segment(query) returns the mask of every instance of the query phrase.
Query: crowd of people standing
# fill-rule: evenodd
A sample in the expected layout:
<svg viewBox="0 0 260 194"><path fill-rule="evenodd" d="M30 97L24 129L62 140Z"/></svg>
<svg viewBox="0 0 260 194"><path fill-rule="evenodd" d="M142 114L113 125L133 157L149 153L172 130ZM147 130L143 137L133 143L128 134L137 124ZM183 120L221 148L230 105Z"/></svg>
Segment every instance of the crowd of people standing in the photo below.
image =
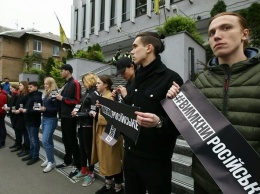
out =
<svg viewBox="0 0 260 194"><path fill-rule="evenodd" d="M38 83L22 81L18 84L10 84L10 99L8 100L9 91L5 91L3 85L0 86L0 106L4 107L0 111L0 149L5 146L6 131L3 117L8 113L15 133L15 144L10 146L11 152L20 151L16 154L30 165L34 164L39 161L39 140L38 136L40 124L42 125L43 137L43 144L46 154L46 159L41 165L45 173L49 172L54 168L64 168L70 165L75 167L68 176L73 179L83 179L82 186L89 186L95 181L94 166L97 162L99 166L99 173L105 177L104 186L98 190L96 194L157 194L170 194L172 189L171 180L172 172L171 159L176 141L179 132L164 110L160 103L165 97L174 98L178 93L183 82L179 74L169 69L163 64L160 55L164 50L163 37L153 32L141 32L136 37L132 46L131 56L124 56L117 61L117 75L120 74L127 82L126 86L119 86L113 90L112 88L113 82L108 75L96 75L92 73L88 73L81 77L85 91L81 91L81 84L72 76L73 70L71 65L67 64L61 65L61 76L65 79L65 83L59 91L54 79L48 76L44 81L45 95L38 91ZM241 133L258 153L260 149L259 140L259 94L255 92L250 93L248 89L252 88L259 92L259 54L257 49L246 49L249 33L245 20L239 14L226 12L217 15L210 20L209 31L209 42L215 56L209 63L210 68L199 76L195 82L196 87L212 102ZM97 100L97 95L114 101L119 94L122 98L120 102L132 106L140 107L140 111L135 112L140 131L137 143L123 133L119 135L116 142L112 147L100 138L110 124L106 120L99 110L102 105ZM223 193L194 155L193 160L194 194L208 193ZM65 149L64 162L57 165L54 158L54 146L52 137L58 121L57 114L61 120L62 138ZM248 105L241 108L244 119L239 117L237 104L247 103ZM222 104L223 100L230 103ZM125 183L124 190L121 183ZM256 102L250 104L250 100ZM237 92L239 87L241 93Z"/></svg>

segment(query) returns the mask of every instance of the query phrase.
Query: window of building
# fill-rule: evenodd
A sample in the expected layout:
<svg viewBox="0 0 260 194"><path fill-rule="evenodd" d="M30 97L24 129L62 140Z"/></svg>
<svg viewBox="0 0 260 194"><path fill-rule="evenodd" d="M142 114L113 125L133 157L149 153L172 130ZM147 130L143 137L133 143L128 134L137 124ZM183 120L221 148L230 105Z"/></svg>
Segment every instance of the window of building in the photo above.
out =
<svg viewBox="0 0 260 194"><path fill-rule="evenodd" d="M37 69L41 70L41 64L37 63L33 63L32 66L33 69Z"/></svg>
<svg viewBox="0 0 260 194"><path fill-rule="evenodd" d="M34 40L33 45L33 51L36 52L42 52L42 42L37 40Z"/></svg>
<svg viewBox="0 0 260 194"><path fill-rule="evenodd" d="M129 20L130 18L130 0L123 0L122 11L123 12L122 15L122 20L123 22Z"/></svg>
<svg viewBox="0 0 260 194"><path fill-rule="evenodd" d="M115 4L116 0L111 0L111 13L110 22L110 26L112 26L116 25L116 19L117 17L116 18L117 12L116 14L117 11L116 6L116 2Z"/></svg>
<svg viewBox="0 0 260 194"><path fill-rule="evenodd" d="M101 11L100 26L100 31L104 30L104 26L105 16L105 0L101 0Z"/></svg>
<svg viewBox="0 0 260 194"><path fill-rule="evenodd" d="M147 11L147 6L146 2L148 1L145 0L136 0L136 17L143 15L145 15Z"/></svg>
<svg viewBox="0 0 260 194"><path fill-rule="evenodd" d="M92 0L91 3L92 8L91 11L92 9L91 23L91 33L93 34L94 33L95 25L95 0Z"/></svg>
<svg viewBox="0 0 260 194"><path fill-rule="evenodd" d="M59 56L59 47L57 46L53 46L53 56Z"/></svg>
<svg viewBox="0 0 260 194"><path fill-rule="evenodd" d="M77 40L78 38L78 9L74 11L76 12L74 13L75 15L74 14L75 19L75 23L74 26L75 24L74 29L74 40Z"/></svg>
<svg viewBox="0 0 260 194"><path fill-rule="evenodd" d="M83 5L83 16L84 14L83 21L83 37L85 37L86 33L86 5L87 4Z"/></svg>

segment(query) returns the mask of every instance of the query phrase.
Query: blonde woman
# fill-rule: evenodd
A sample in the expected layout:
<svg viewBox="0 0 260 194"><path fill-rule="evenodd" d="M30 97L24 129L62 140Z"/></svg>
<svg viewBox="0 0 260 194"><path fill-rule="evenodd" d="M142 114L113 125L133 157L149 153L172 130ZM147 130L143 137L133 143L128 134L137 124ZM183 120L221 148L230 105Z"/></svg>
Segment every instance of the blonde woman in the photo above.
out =
<svg viewBox="0 0 260 194"><path fill-rule="evenodd" d="M57 114L59 106L59 102L57 101L55 93L58 90L57 85L55 81L52 77L46 77L44 80L45 95L43 101L43 106L40 107L41 111L43 112L42 117L42 143L46 153L46 161L40 165L46 168L42 171L46 173L51 171L55 166L54 153L53 134L57 126L57 120L58 122Z"/></svg>
<svg viewBox="0 0 260 194"><path fill-rule="evenodd" d="M95 111L96 97L96 93L95 95L96 90L97 76L93 73L86 73L82 78L82 82L86 90L85 91L81 98L81 106L79 110L78 111L74 110L71 112L72 116L76 116L77 118L77 122L79 127L78 130L78 134L80 150L81 160L81 169L78 173L78 174L73 177L73 179L80 179L84 177L84 182L83 180L82 186L89 186L95 180L94 175L94 165L91 165L92 142L93 136L93 111Z"/></svg>
<svg viewBox="0 0 260 194"><path fill-rule="evenodd" d="M115 145L111 146L105 143L100 137L105 130L107 125L107 122L103 116L99 113L97 116L97 120L96 125L94 129L93 137L92 162L99 162L99 173L105 176L105 185L99 190L94 194L122 194L124 193L121 185L123 182L122 164L123 150L123 139L121 135ZM98 91L102 97L107 98L113 100L112 93L111 94L112 88L111 88L113 83L109 76L105 75L100 75L97 80L96 86ZM115 186L113 189L113 184L112 179L114 179Z"/></svg>

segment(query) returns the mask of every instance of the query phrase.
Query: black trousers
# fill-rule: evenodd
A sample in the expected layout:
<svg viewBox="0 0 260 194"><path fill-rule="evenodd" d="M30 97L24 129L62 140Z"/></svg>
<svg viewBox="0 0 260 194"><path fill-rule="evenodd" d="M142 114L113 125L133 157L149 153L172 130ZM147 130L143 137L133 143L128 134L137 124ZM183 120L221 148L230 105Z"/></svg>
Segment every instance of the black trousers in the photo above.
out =
<svg viewBox="0 0 260 194"><path fill-rule="evenodd" d="M64 163L68 165L72 163L75 166L79 169L81 168L80 156L80 152L78 142L76 131L77 127L77 123L76 119L72 118L61 118L62 139L65 149ZM72 159L73 156L73 161Z"/></svg>
<svg viewBox="0 0 260 194"><path fill-rule="evenodd" d="M111 180L114 179L114 182L117 184L122 184L124 182L123 177L123 171L121 170L122 171L118 174L111 176L105 176L106 181L107 180Z"/></svg>
<svg viewBox="0 0 260 194"><path fill-rule="evenodd" d="M83 167L87 167L88 165L88 170L90 171L94 171L94 165L90 165L91 162L92 146L93 131L92 127L81 127L79 128L78 129L78 134L80 150L81 166Z"/></svg>
<svg viewBox="0 0 260 194"><path fill-rule="evenodd" d="M0 117L0 146L4 146L5 144L7 132L6 129L5 122L4 118L6 117Z"/></svg>
<svg viewBox="0 0 260 194"><path fill-rule="evenodd" d="M171 159L160 160L160 159L156 160L139 157L139 156L125 149L124 156L124 160L123 165L125 180L125 190L126 194L146 194L147 190L149 194L171 194L171 177L172 170L171 163Z"/></svg>
<svg viewBox="0 0 260 194"><path fill-rule="evenodd" d="M217 187L212 187L206 188L210 191L206 191L204 188L197 184L196 180L194 180L194 194L223 194L221 190L216 188Z"/></svg>

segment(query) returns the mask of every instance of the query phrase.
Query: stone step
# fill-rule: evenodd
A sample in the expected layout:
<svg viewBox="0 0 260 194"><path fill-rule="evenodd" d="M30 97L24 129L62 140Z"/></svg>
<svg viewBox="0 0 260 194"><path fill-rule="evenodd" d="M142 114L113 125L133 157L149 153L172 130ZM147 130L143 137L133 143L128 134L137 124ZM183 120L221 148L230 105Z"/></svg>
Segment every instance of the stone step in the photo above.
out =
<svg viewBox="0 0 260 194"><path fill-rule="evenodd" d="M194 189L193 186L194 185L194 181L192 177L186 176L177 172L172 171L172 192L178 194L193 194Z"/></svg>
<svg viewBox="0 0 260 194"><path fill-rule="evenodd" d="M180 154L184 155L189 156L191 157L193 154L193 153L190 147L186 141L186 140L183 139L182 136L179 136L176 142L176 145L174 149L174 152Z"/></svg>
<svg viewBox="0 0 260 194"><path fill-rule="evenodd" d="M172 170L176 172L180 173L187 176L191 176L192 162L192 158L188 156L183 155L175 153L173 153L172 160Z"/></svg>

